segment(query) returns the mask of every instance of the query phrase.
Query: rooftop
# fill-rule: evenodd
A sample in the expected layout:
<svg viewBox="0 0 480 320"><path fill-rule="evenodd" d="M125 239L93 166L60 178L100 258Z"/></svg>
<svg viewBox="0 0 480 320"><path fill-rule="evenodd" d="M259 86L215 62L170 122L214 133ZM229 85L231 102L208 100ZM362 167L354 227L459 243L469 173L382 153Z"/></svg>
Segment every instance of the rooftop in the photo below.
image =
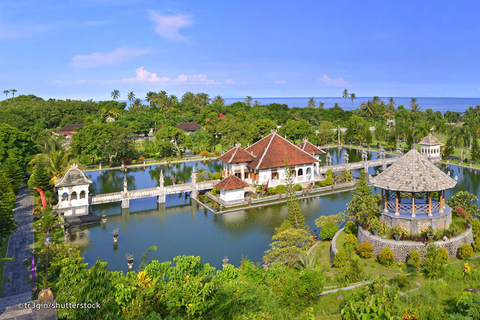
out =
<svg viewBox="0 0 480 320"><path fill-rule="evenodd" d="M441 142L434 136L430 133L420 142L420 145L425 145L434 146L438 145L439 147L441 144Z"/></svg>
<svg viewBox="0 0 480 320"><path fill-rule="evenodd" d="M61 179L55 182L55 187L67 187L80 185L84 185L93 183L92 181L87 178L86 177L83 172L83 171L78 168L75 164L72 164L72 167L66 171L66 172Z"/></svg>
<svg viewBox="0 0 480 320"><path fill-rule="evenodd" d="M178 129L186 131L194 131L202 129L200 128L202 127L198 124L194 122L189 122L187 123L182 123L177 126Z"/></svg>
<svg viewBox="0 0 480 320"><path fill-rule="evenodd" d="M299 148L307 152L312 155L316 155L325 154L326 152L312 144L313 143L307 142L309 141L305 139L303 142L297 145Z"/></svg>
<svg viewBox="0 0 480 320"><path fill-rule="evenodd" d="M254 160L256 158L252 154L246 151L238 145L237 146L231 149L220 157L217 159L223 162L230 163L239 163L250 162Z"/></svg>
<svg viewBox="0 0 480 320"><path fill-rule="evenodd" d="M370 179L370 181L374 187L388 190L408 192L432 192L444 190L452 188L456 185L457 181L453 179L437 167L424 155L419 153L416 149L412 149L379 175Z"/></svg>
<svg viewBox="0 0 480 320"><path fill-rule="evenodd" d="M230 175L215 185L215 187L221 190L227 191L230 190L242 189L249 186L250 185L246 183L239 178L234 175Z"/></svg>
<svg viewBox="0 0 480 320"><path fill-rule="evenodd" d="M68 124L70 125L65 125L65 126L59 129L59 133L77 132L80 129L84 127L84 124Z"/></svg>

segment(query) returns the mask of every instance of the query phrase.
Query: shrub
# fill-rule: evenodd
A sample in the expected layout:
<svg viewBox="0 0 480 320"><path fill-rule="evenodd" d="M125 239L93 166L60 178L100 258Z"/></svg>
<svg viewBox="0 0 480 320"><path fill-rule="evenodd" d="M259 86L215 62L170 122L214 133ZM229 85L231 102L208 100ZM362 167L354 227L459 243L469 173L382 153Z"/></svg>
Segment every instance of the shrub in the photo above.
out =
<svg viewBox="0 0 480 320"><path fill-rule="evenodd" d="M277 185L275 188L275 192L278 194L282 194L285 193L285 186L283 185Z"/></svg>
<svg viewBox="0 0 480 320"><path fill-rule="evenodd" d="M204 157L208 157L209 156L209 152L205 150L203 151L202 152L201 150L200 155Z"/></svg>
<svg viewBox="0 0 480 320"><path fill-rule="evenodd" d="M440 262L441 260L442 265L448 263L449 257L447 250L443 247L440 247L438 250L438 254Z"/></svg>
<svg viewBox="0 0 480 320"><path fill-rule="evenodd" d="M213 188L211 192L211 194L216 195L218 195L220 191L218 188Z"/></svg>
<svg viewBox="0 0 480 320"><path fill-rule="evenodd" d="M470 258L473 254L473 249L471 245L467 243L460 246L458 254L458 258L464 260L462 259Z"/></svg>
<svg viewBox="0 0 480 320"><path fill-rule="evenodd" d="M271 187L269 187L268 190L268 194L271 195L275 195L275 188Z"/></svg>
<svg viewBox="0 0 480 320"><path fill-rule="evenodd" d="M337 253L334 258L334 266L337 268L344 268L347 263L347 257L345 251L344 251L340 249Z"/></svg>
<svg viewBox="0 0 480 320"><path fill-rule="evenodd" d="M443 265L442 260L438 252L438 248L435 245L431 244L426 248L425 256L421 264L422 270L426 278L435 278L439 277L442 272L442 267Z"/></svg>
<svg viewBox="0 0 480 320"><path fill-rule="evenodd" d="M320 187L325 187L326 185L325 181L320 181L319 184Z"/></svg>
<svg viewBox="0 0 480 320"><path fill-rule="evenodd" d="M294 186L294 191L301 191L302 190L302 186L298 184L297 184L295 185Z"/></svg>
<svg viewBox="0 0 480 320"><path fill-rule="evenodd" d="M347 221L346 225L345 226L344 230L346 234L356 234L357 229L356 228L355 223L352 221Z"/></svg>
<svg viewBox="0 0 480 320"><path fill-rule="evenodd" d="M354 251L356 250L358 245L358 241L356 236L352 234L347 234L345 238L345 241L344 246L347 251L351 250Z"/></svg>
<svg viewBox="0 0 480 320"><path fill-rule="evenodd" d="M331 223L324 224L322 227L319 235L321 239L326 240L332 240L336 233L339 229L338 224L334 222L329 222Z"/></svg>
<svg viewBox="0 0 480 320"><path fill-rule="evenodd" d="M368 242L365 242L358 245L357 252L360 257L366 259L371 258L373 255L373 249L374 249L372 244Z"/></svg>
<svg viewBox="0 0 480 320"><path fill-rule="evenodd" d="M411 250L408 256L408 260L406 261L412 261L415 265L418 268L420 265L420 253L416 250Z"/></svg>
<svg viewBox="0 0 480 320"><path fill-rule="evenodd" d="M472 224L473 234L474 238L479 238L480 236L480 221L478 219L474 219Z"/></svg>
<svg viewBox="0 0 480 320"><path fill-rule="evenodd" d="M364 270L362 264L360 260L357 256L352 256L344 268L343 277L347 283L358 282L362 280L364 275Z"/></svg>
<svg viewBox="0 0 480 320"><path fill-rule="evenodd" d="M395 260L393 251L388 247L385 247L380 253L378 257L378 259L379 263L385 266L390 266L394 263L394 259Z"/></svg>
<svg viewBox="0 0 480 320"><path fill-rule="evenodd" d="M212 175L211 179L214 180L218 180L222 178L222 174L220 172L216 172Z"/></svg>
<svg viewBox="0 0 480 320"><path fill-rule="evenodd" d="M325 185L328 186L333 185L334 183L334 181L332 177L329 177L325 179Z"/></svg>
<svg viewBox="0 0 480 320"><path fill-rule="evenodd" d="M480 237L477 237L474 242L474 248L475 252L480 252Z"/></svg>

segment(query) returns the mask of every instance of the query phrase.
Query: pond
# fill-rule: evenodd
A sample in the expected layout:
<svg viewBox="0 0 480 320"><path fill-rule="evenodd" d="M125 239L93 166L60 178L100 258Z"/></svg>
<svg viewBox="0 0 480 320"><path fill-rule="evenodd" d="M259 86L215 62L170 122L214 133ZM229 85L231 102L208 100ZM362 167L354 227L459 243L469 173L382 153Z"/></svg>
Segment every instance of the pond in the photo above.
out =
<svg viewBox="0 0 480 320"><path fill-rule="evenodd" d="M287 215L286 205L276 205L262 208L215 215L201 207L184 194L166 196L166 204L157 204L156 198L131 200L129 209L121 209L120 202L93 206L93 211L100 216L104 213L108 216L106 225L95 225L72 230L71 242L80 246L86 262L92 265L99 258L107 262L110 270L127 270L126 254L134 254L134 269L138 268L143 253L154 244L158 250L149 252L149 260L155 259L161 261L171 260L178 255L192 255L201 256L203 262L221 268L223 257L228 257L230 263L238 267L243 257L256 262L261 262L262 257L270 242L276 227L280 226ZM221 171L222 163L217 161L193 162L129 169L126 174L129 190L147 188L158 186L160 171L164 172L166 185L172 184L172 180L189 182L192 169L204 169L210 172ZM300 207L311 230L315 229L314 220L321 215L335 214L346 209L346 204L351 200L351 192L337 194L300 201ZM95 194L122 191L124 174L119 170L103 171L85 172L93 182L90 190ZM442 170L451 172L452 176L458 175L459 182L454 189L447 191L447 198L461 189L479 195L480 177L474 170L442 165ZM344 152L348 152L350 162L361 161L361 151L329 149L334 164L340 163ZM112 232L115 228L119 231L118 245L114 248ZM377 153L371 152L368 159L377 159ZM375 175L376 169L370 168L369 174ZM322 164L326 160L323 155Z"/></svg>

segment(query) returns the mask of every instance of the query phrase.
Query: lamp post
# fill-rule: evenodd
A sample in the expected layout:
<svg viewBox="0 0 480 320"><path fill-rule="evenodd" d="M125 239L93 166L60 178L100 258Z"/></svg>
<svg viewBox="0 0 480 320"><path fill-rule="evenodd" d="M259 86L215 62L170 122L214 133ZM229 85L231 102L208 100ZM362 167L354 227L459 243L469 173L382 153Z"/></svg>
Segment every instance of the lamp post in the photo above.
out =
<svg viewBox="0 0 480 320"><path fill-rule="evenodd" d="M47 249L46 253L46 257L45 274L45 288L49 287L48 286L47 284L48 274L48 259L49 249L49 245L51 241L51 236L49 233L49 231L47 231L47 233L44 239L45 244Z"/></svg>

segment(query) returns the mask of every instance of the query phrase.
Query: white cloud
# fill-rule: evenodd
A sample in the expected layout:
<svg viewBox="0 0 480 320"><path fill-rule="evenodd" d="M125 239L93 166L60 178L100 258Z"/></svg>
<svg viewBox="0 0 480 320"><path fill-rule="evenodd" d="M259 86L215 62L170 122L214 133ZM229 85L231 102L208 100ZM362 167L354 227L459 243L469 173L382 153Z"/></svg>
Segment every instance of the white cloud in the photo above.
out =
<svg viewBox="0 0 480 320"><path fill-rule="evenodd" d="M155 30L158 35L169 40L176 41L186 41L187 37L184 36L179 33L179 29L192 25L194 22L191 15L175 14L177 15L163 15L156 12L152 10L149 10L148 19L155 23Z"/></svg>
<svg viewBox="0 0 480 320"><path fill-rule="evenodd" d="M326 75L327 74L322 74L324 75L320 78L317 78L317 82L322 83L324 83L330 85L344 85L348 84L344 79L340 77L338 78L331 78Z"/></svg>
<svg viewBox="0 0 480 320"><path fill-rule="evenodd" d="M152 50L148 49L134 49L125 47L121 47L112 52L96 52L91 54L85 55L77 55L72 58L72 65L79 68L95 68L106 65L117 65L122 63L125 61L133 59L140 56L152 53Z"/></svg>
<svg viewBox="0 0 480 320"><path fill-rule="evenodd" d="M61 84L81 84L88 83L88 81L83 79L80 80L68 81L61 80L57 80L56 83Z"/></svg>
<svg viewBox="0 0 480 320"><path fill-rule="evenodd" d="M277 80L276 79L275 84L279 85L280 84L285 84L285 81L283 80Z"/></svg>
<svg viewBox="0 0 480 320"><path fill-rule="evenodd" d="M182 83L199 84L211 84L215 83L215 81L207 78L207 76L203 74L199 74L189 75L181 74L173 81Z"/></svg>
<svg viewBox="0 0 480 320"><path fill-rule="evenodd" d="M169 82L171 78L165 77L159 78L157 74L156 73L152 73L146 70L145 70L143 66L139 66L135 71L137 76L130 78L122 79L122 81L127 82L135 82L133 81L140 82Z"/></svg>
<svg viewBox="0 0 480 320"><path fill-rule="evenodd" d="M480 88L477 88L477 91L480 91Z"/></svg>
<svg viewBox="0 0 480 320"><path fill-rule="evenodd" d="M231 79L227 79L225 82L225 84L235 84L235 81Z"/></svg>

